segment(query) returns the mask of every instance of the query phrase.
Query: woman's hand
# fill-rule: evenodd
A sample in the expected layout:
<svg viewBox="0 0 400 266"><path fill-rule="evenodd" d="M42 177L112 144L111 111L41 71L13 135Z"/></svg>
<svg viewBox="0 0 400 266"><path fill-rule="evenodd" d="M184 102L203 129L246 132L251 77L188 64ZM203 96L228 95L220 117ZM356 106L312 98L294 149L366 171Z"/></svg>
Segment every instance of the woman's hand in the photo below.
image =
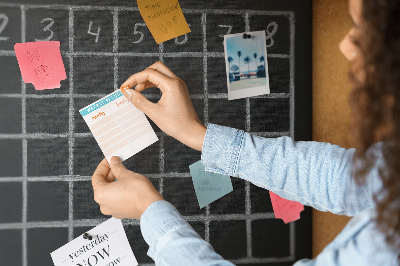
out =
<svg viewBox="0 0 400 266"><path fill-rule="evenodd" d="M139 219L143 213L153 202L164 199L160 193L156 190L148 178L140 174L127 170L117 157L112 157L109 165L106 159L103 159L92 176L92 184L94 191L94 199L100 206L100 211L106 215L111 215L115 218L122 219L122 218ZM118 180L113 182L116 178Z"/></svg>
<svg viewBox="0 0 400 266"><path fill-rule="evenodd" d="M140 110L146 114L162 130L167 134L175 138L179 141L192 148L201 151L206 131L206 127L201 123L195 111L189 96L188 90L184 82L179 78L167 67L161 62L157 62L145 70L135 74L128 78L121 86L121 90L126 97ZM162 93L162 97L157 103L153 103L146 99L140 92L151 87L158 87ZM136 85L135 90L129 89Z"/></svg>

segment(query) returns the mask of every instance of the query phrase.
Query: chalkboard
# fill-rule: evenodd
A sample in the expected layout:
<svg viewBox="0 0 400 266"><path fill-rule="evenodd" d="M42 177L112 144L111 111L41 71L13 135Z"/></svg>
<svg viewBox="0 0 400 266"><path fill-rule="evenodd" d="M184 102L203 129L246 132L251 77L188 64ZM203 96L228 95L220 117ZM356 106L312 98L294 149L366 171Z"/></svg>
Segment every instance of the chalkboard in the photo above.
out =
<svg viewBox="0 0 400 266"><path fill-rule="evenodd" d="M109 218L101 214L94 200L90 178L103 155L79 113L79 109L117 89L128 76L143 69L158 60L162 61L186 82L197 113L204 124L213 123L237 128L264 137L290 136L297 140L311 140L311 0L253 0L211 1L183 0L179 1L192 32L161 44L156 44L140 15L135 1L98 1L68 0L38 0L14 1L0 4L0 259L1 265L53 265L49 253L76 237ZM126 161L125 165L132 170L147 176L158 190L186 217L193 228L225 258L238 265L292 265L295 260L311 257L311 212L309 208L302 212L300 220L286 225L274 217L268 191L237 178L232 178L234 192L199 210L188 166L200 159L200 154L161 132L159 128L152 124L160 140ZM223 34L266 29L271 94L228 102L223 47ZM61 89L36 91L31 84L24 84L13 49L14 43L56 39L61 42L61 51L68 78L61 82ZM148 247L141 235L138 221L122 220L136 258L142 266L155 263L146 255ZM156 101L161 97L157 89L149 89L144 92L149 99Z"/></svg>

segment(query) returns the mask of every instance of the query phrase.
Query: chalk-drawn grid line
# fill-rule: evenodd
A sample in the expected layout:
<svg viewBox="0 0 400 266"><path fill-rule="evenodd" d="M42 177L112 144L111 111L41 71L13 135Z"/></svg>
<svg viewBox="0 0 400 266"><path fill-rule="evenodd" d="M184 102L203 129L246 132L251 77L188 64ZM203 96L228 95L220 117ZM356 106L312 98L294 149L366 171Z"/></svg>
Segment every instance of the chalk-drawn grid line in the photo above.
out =
<svg viewBox="0 0 400 266"><path fill-rule="evenodd" d="M74 161L73 159L74 155L75 133L74 135L75 129L74 104L73 89L74 80L73 77L73 57L69 56L69 76L68 74L69 82L69 109L68 116L69 120L68 135L68 169L69 175L73 175L74 167L73 168ZM74 182L69 180L68 193L68 218L69 222L68 231L68 241L71 241L73 238L73 234L74 230L73 225L73 190ZM73 37L74 35L73 26L74 16L73 12L70 8L68 11L69 31L69 51L72 52L73 50Z"/></svg>
<svg viewBox="0 0 400 266"><path fill-rule="evenodd" d="M186 216L182 215L187 221L197 221L204 222L208 219L212 221L221 221L236 220L240 221L245 220L249 218L253 221L263 219L275 219L273 212L267 212L265 213L253 213L249 215L245 214L210 214L208 218L203 215L190 215ZM0 223L0 230L15 229L22 229L26 226L28 228L44 228L65 227L69 227L69 220L61 220L59 221L32 221L24 223ZM99 219L74 219L73 223L74 227L95 226L107 220L109 218L101 218ZM138 220L122 219L123 225L135 225L139 226L140 222Z"/></svg>
<svg viewBox="0 0 400 266"><path fill-rule="evenodd" d="M276 11L254 10L242 10L220 9L192 9L182 8L183 13L192 14L204 14L202 13L211 14L229 14L244 15L247 13L250 15L259 15L282 16L289 16L295 12L291 11ZM72 9L74 11L80 10L89 11L95 10L122 11L135 11L139 12L139 9L137 7L115 6L95 6L69 5L65 5L55 4L47 5L35 4L31 5L29 4L25 4L25 9L61 9L68 10ZM0 3L0 6L5 7L21 7L21 4L11 3Z"/></svg>
<svg viewBox="0 0 400 266"><path fill-rule="evenodd" d="M34 99L49 98L70 98L71 95L74 98L102 98L108 94L103 93L95 94L38 94L0 94L0 98L30 98ZM206 97L210 99L228 99L228 93L213 93L206 96L203 94L190 94L190 99L205 99ZM253 96L252 99L258 99L279 98L290 98L290 93L271 93L265 95ZM159 99L161 95L157 94L144 94L145 97L149 99Z"/></svg>
<svg viewBox="0 0 400 266"><path fill-rule="evenodd" d="M291 107L291 114L294 114L293 83L294 73L292 67L294 64L294 51L292 34L294 34L293 12L238 11L225 10L187 10L183 9L184 13L200 13L205 17L207 13L220 14L241 14L245 16L246 22L246 31L250 31L249 22L249 14L263 15L282 15L282 12L291 19L291 52L289 56L285 55L279 55L275 57L289 58L291 67L290 73L291 91L290 89ZM117 78L116 70L118 62L117 56L154 56L150 53L126 53L116 54L118 46L118 39L114 37L113 53L73 53L73 31L71 32L74 26L70 24L70 50L66 53L70 60L72 66L71 57L99 55L100 56L114 56L114 79ZM245 216L247 233L247 257L243 260L237 260L236 263L245 262L264 262L266 259L257 259L252 257L251 253L251 222L255 217L250 217L251 213L250 204L250 188L248 182L246 184L246 212ZM74 134L73 87L70 83L70 91L68 95L70 100L69 119L69 132L67 136L69 139L70 152L69 161L69 174L73 175L73 165L70 164L73 162L73 145L76 135ZM164 56L178 57L191 56L203 57L203 62L207 67L207 57L222 57L224 53L207 53L206 48L206 40L203 53L169 53L162 53L162 49L159 51L163 54L159 54L161 62ZM22 111L23 117L22 121L23 135L26 136L26 88L23 83L22 94ZM25 231L25 237L23 237L23 265L27 265L26 242L26 229L29 225L26 221L26 208L23 212L23 231ZM114 18L114 36L119 27L115 25L115 17L119 18L117 12L120 10L137 10L137 8L128 9L115 7L97 7L100 10L112 10ZM24 6L20 5L22 12L21 16L23 32L22 40L26 39L24 29L26 21L25 14L26 9L35 8L39 8L39 5L32 6L28 5ZM290 234L291 242L289 260L293 260L294 252L294 224L290 225ZM246 131L250 132L250 107L249 100L247 97L246 102ZM69 241L72 237L73 225L76 222L71 219L72 208L70 204L69 211L69 219L68 223L69 231ZM96 9L96 7L77 6L62 6L68 8L73 15L73 10L89 10ZM25 148L23 154L23 167L27 168L27 143L26 137L23 141ZM208 213L205 217L201 215L202 220L206 223L215 218ZM234 216L225 214L220 216L225 220L234 220ZM26 187L27 177L27 169L23 170L23 181ZM70 183L69 197L70 203L72 195L73 181L67 181ZM25 187L24 200L24 206L27 207L27 192ZM293 128L292 124L293 116L291 117L290 135L293 136ZM205 95L203 99L206 103L208 97L205 86ZM207 81L207 72L205 69L204 76L204 80ZM41 6L44 8L51 8L57 5L50 6ZM116 89L116 80L114 80L114 88ZM285 258L280 258L275 261L281 261ZM201 26L205 29L205 25ZM73 73L73 69L69 70ZM192 219L187 217L189 221ZM205 20L202 19L202 24Z"/></svg>
<svg viewBox="0 0 400 266"><path fill-rule="evenodd" d="M0 139L27 139L25 140L32 139L47 139L62 138L66 138L70 137L68 132L64 133L42 133L8 134L0 134ZM249 134L263 137L267 137L271 138L275 137L288 136L290 135L290 132L248 132ZM90 137L92 138L93 136L91 132L86 132L88 133L73 133L76 138L83 138ZM156 134L159 138L164 133L160 132L156 132ZM3 178L4 177L0 177L0 183Z"/></svg>
<svg viewBox="0 0 400 266"><path fill-rule="evenodd" d="M290 78L289 77L290 83L290 112L290 138L295 139L294 133L295 121L295 87L294 83L295 71L295 52L294 48L295 44L295 17L294 13L289 14L290 36L290 55L289 59L290 63L290 70L289 74ZM296 243L295 234L295 223L291 222L290 225L290 242L289 240L290 248L290 254L295 255L295 241Z"/></svg>
<svg viewBox="0 0 400 266"><path fill-rule="evenodd" d="M22 223L24 226L22 229L22 239L21 237L22 245L22 262L23 266L27 266L27 230L26 226L27 220L28 195L27 188L27 179L26 181L27 173L27 140L22 138L22 173L23 177L22 186ZM26 112L26 86L21 76L21 84L22 106L22 133L25 134L26 132L26 117L27 119ZM21 5L20 7L21 13L21 42L25 42L26 28L26 19L25 6Z"/></svg>
<svg viewBox="0 0 400 266"><path fill-rule="evenodd" d="M207 55L206 57L207 49L206 28L206 24L207 14L205 13L201 13L201 20L202 36L203 48L202 46L203 52L203 85L204 101L203 99L204 108L203 113L204 111L204 120L205 126L208 126L208 122L209 118L208 113L208 87L207 66L208 68L207 59ZM208 203L205 208L205 234L204 232L205 238L204 236L205 241L209 242L210 240L210 207Z"/></svg>
<svg viewBox="0 0 400 266"><path fill-rule="evenodd" d="M19 176L13 177L0 177L0 183L19 182L26 180L30 182L35 182L58 181L63 181L67 182L72 181L90 181L92 176L74 175L61 175L57 176L37 176L17 177ZM186 178L191 177L190 173L186 172L187 173L172 172L168 173L142 173L150 179L167 178Z"/></svg>
<svg viewBox="0 0 400 266"><path fill-rule="evenodd" d="M246 223L246 237L247 253L247 257L252 257L252 233L251 220L247 218ZM248 216L250 216L251 212L251 203L250 186L250 182L246 180L245 185L245 211ZM251 113L250 98L246 96L246 131L250 133L251 127ZM245 31L248 32L250 31L249 13L248 12L244 14L245 26ZM267 56L268 58L268 53Z"/></svg>
<svg viewBox="0 0 400 266"><path fill-rule="evenodd" d="M61 55L65 56L84 57L98 56L105 57L159 57L161 53L153 52L73 52L61 51ZM163 57L180 57L178 58L185 57L202 58L205 56L213 58L223 58L225 57L223 52L163 52ZM285 58L289 59L291 54L267 54L267 58L281 58L285 59ZM0 56L15 56L15 51L7 50L0 50Z"/></svg>

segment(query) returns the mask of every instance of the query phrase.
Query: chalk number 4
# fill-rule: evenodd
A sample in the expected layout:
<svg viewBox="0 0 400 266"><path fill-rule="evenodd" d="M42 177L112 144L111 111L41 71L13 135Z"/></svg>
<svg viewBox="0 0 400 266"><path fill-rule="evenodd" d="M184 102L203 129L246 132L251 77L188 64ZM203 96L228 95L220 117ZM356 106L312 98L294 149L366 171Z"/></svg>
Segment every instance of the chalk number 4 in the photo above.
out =
<svg viewBox="0 0 400 266"><path fill-rule="evenodd" d="M96 36L95 41L97 43L99 39L100 31L101 30L100 26L98 27L97 32L97 33L91 31L92 29L93 21L91 20L90 19L88 31L87 33L91 35Z"/></svg>
<svg viewBox="0 0 400 266"><path fill-rule="evenodd" d="M6 14L0 14L0 22L1 20L0 29L0 34L2 33L6 26L8 22L8 16L7 18ZM0 41L5 41L9 39L9 37L1 37L0 35Z"/></svg>

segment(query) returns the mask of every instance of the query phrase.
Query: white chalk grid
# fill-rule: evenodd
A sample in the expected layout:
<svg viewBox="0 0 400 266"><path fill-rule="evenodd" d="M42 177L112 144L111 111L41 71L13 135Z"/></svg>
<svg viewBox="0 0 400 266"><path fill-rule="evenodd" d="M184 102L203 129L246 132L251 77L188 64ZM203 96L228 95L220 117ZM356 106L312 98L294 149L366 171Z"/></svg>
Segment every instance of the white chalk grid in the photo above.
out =
<svg viewBox="0 0 400 266"><path fill-rule="evenodd" d="M157 45L143 21L137 8L132 7L48 5L25 5L0 3L0 65L7 65L6 72L0 74L0 108L9 112L0 114L0 150L8 156L1 157L0 196L3 200L0 204L0 260L7 265L52 265L49 253L109 218L101 213L93 198L91 175L104 156L79 113L80 109L114 91L132 74L141 71L159 59L187 83L192 101L199 117L205 125L212 123L238 128L250 133L266 137L294 136L294 44L295 22L294 11L281 11L202 9L182 9L191 30L189 33ZM167 135L151 122L159 141L124 162L127 168L147 176L164 197L174 205L204 239L212 244L218 254L236 264L250 264L289 263L295 261L296 223L286 225L274 216L268 192L240 179L232 178L234 192L199 210L189 171L189 165L200 160L200 153L192 150ZM222 35L256 30L266 30L268 59L251 54L247 63L252 68L262 65L264 60L268 60L271 94L231 101L227 101L226 74ZM54 39L61 42L61 51L68 78L61 82L61 89L36 91L31 84L25 84L22 80L13 48L15 43ZM148 247L141 235L138 221L123 220L124 227L139 265L155 265L146 254ZM149 100L156 101L162 96L157 89L152 88L143 92ZM243 59L246 55L237 55L230 64L244 64Z"/></svg>

